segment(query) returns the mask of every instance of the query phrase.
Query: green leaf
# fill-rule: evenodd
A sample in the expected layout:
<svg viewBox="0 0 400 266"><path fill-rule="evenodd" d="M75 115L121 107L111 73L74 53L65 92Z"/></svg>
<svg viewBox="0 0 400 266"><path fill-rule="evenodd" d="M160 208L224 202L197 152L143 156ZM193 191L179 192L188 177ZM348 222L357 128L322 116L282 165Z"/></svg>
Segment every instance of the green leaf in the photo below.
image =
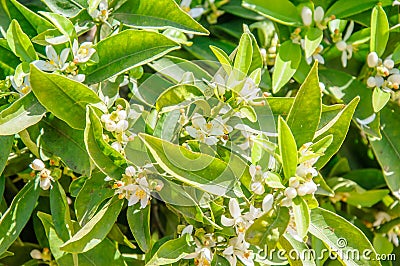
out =
<svg viewBox="0 0 400 266"><path fill-rule="evenodd" d="M0 177L7 163L8 159L9 156L12 149L13 144L14 140L14 135L9 135L11 136L0 136L0 147L2 147L1 151L0 152ZM0 193L0 198L1 198L3 193ZM1 187L0 189L1 191Z"/></svg>
<svg viewBox="0 0 400 266"><path fill-rule="evenodd" d="M268 251L272 250L276 245L281 237L284 233L289 223L290 219L289 209L285 207L280 207L277 211L277 213L272 216L268 213L255 220L255 221L246 231L246 241L251 244L263 247L266 245L268 247Z"/></svg>
<svg viewBox="0 0 400 266"><path fill-rule="evenodd" d="M244 33L241 37L239 43L235 57L234 64L234 68L239 71L238 75L241 77L247 75L248 72L252 61L252 54L253 50L252 46L252 42L251 38L249 34Z"/></svg>
<svg viewBox="0 0 400 266"><path fill-rule="evenodd" d="M257 115L253 107L248 105L247 105L240 107L240 113L251 122L255 123L256 121L257 123Z"/></svg>
<svg viewBox="0 0 400 266"><path fill-rule="evenodd" d="M256 12L272 20L285 25L296 26L301 26L302 22L301 18L297 9L289 0L280 0L282 1L272 3L267 1L259 0L245 0L242 5L246 8Z"/></svg>
<svg viewBox="0 0 400 266"><path fill-rule="evenodd" d="M129 0L124 4L114 13L115 18L127 25L139 28L160 29L164 30L165 29L176 28L186 33L195 34L207 35L210 33L204 27L192 18L178 6L176 2L172 0L146 1L145 0Z"/></svg>
<svg viewBox="0 0 400 266"><path fill-rule="evenodd" d="M377 87L375 87L372 96L372 102L373 108L375 112L378 112L382 109L382 107L383 109L390 99L391 95L390 92L383 91L383 90Z"/></svg>
<svg viewBox="0 0 400 266"><path fill-rule="evenodd" d="M308 206L304 199L300 197L295 197L297 198L294 198L292 203L293 213L295 221L296 227L297 232L300 237L303 238L307 235L309 226L310 224L310 211Z"/></svg>
<svg viewBox="0 0 400 266"><path fill-rule="evenodd" d="M383 198L389 194L389 190L383 189L379 190L379 189L375 190L370 190L362 192L349 192L349 194L346 202L351 205L358 207L371 207L382 200Z"/></svg>
<svg viewBox="0 0 400 266"><path fill-rule="evenodd" d="M286 251L293 250L294 250L300 254L299 259L294 259L291 255L287 256L287 258L291 266L314 266L316 265L314 261L318 255L314 255L313 251L315 251L309 249L306 243L298 241L288 233L285 233L281 239L280 237L279 243ZM313 245L313 249L315 249ZM317 253L315 254L319 254L321 253Z"/></svg>
<svg viewBox="0 0 400 266"><path fill-rule="evenodd" d="M371 30L370 49L371 53L375 51L380 58L382 56L386 48L387 43L389 38L389 23L386 14L381 5L378 5L373 8L371 15Z"/></svg>
<svg viewBox="0 0 400 266"><path fill-rule="evenodd" d="M332 144L328 147L324 153L324 155L320 157L315 165L317 169L321 169L340 148L346 137L353 115L358 103L360 98L356 97L327 125L316 133L314 142L319 140L328 135L333 135L333 139Z"/></svg>
<svg viewBox="0 0 400 266"><path fill-rule="evenodd" d="M398 114L400 113L400 109L397 104L389 103L386 107L381 110L381 115L382 125L386 125L381 129L382 135L382 139L380 140L373 138L369 138L371 146L380 165L385 178L387 184L389 188L392 192L397 193L400 189L400 164L398 163L400 159L400 142L398 141L400 137L400 122L398 118Z"/></svg>
<svg viewBox="0 0 400 266"><path fill-rule="evenodd" d="M142 209L140 208L140 204L136 204L132 206L129 206L127 210L127 218L129 226L134 237L141 250L146 253L150 251L151 246L150 223L150 214L151 206L147 204L146 208Z"/></svg>
<svg viewBox="0 0 400 266"><path fill-rule="evenodd" d="M319 239L321 239L330 250L342 251L337 253L338 256L345 265L381 265L371 244L362 231L345 219L336 214L321 208L316 208L311 210L311 221L309 229L309 232ZM355 256L346 256L346 254L353 254L354 250L358 250L359 258L355 258ZM368 249L368 258L362 255Z"/></svg>
<svg viewBox="0 0 400 266"><path fill-rule="evenodd" d="M40 14L44 16L55 25L58 30L65 36L69 38L72 42L72 40L77 38L76 32L74 26L71 21L62 15L48 12L40 12Z"/></svg>
<svg viewBox="0 0 400 266"><path fill-rule="evenodd" d="M193 85L185 84L181 84L183 85L178 85L171 87L163 92L158 98L156 101L155 108L156 106L157 111L161 111L163 108L173 106L179 105L181 103L185 101L189 101L193 100L198 97L203 96L203 94L201 90L195 86Z"/></svg>
<svg viewBox="0 0 400 266"><path fill-rule="evenodd" d="M282 164L284 175L286 180L295 175L298 162L297 153L297 146L295 140L289 127L283 118L280 117L278 121L278 136L279 150L282 160Z"/></svg>
<svg viewBox="0 0 400 266"><path fill-rule="evenodd" d="M274 70L272 77L272 85L273 93L277 93L292 77L296 71L300 63L301 59L301 50L300 45L294 44L291 40L287 40L289 41L284 42L279 49L275 63Z"/></svg>
<svg viewBox="0 0 400 266"><path fill-rule="evenodd" d="M323 33L321 29L312 27L310 28L309 28L305 36L305 57L308 58L312 56L315 51L318 47L321 42L323 37Z"/></svg>
<svg viewBox="0 0 400 266"><path fill-rule="evenodd" d="M163 35L155 32L132 30L126 30L100 41L94 48L96 49L99 60L97 64L88 67L85 71L86 76L85 83L90 84L102 81L112 76L120 74L133 68L150 62L161 57L171 51L179 48L179 45L174 42ZM115 47L115 49L110 50L110 47Z"/></svg>
<svg viewBox="0 0 400 266"><path fill-rule="evenodd" d="M32 38L41 32L48 29L53 28L53 25L46 20L17 1L15 0L8 0L6 1L2 1L2 4L5 9L6 13L9 15L10 19L17 18L19 23L29 37Z"/></svg>
<svg viewBox="0 0 400 266"><path fill-rule="evenodd" d="M39 146L42 152L48 157L55 155L61 158L61 159L72 171L85 175L90 175L92 166L91 165L90 158L86 150L84 142L84 131L73 129L64 122L54 117L51 119L43 119L40 125L43 131L40 137Z"/></svg>
<svg viewBox="0 0 400 266"><path fill-rule="evenodd" d="M0 135L14 135L30 126L35 124L40 121L45 114L46 110L38 101L35 97L32 92L31 92L14 102L12 105L0 112Z"/></svg>
<svg viewBox="0 0 400 266"><path fill-rule="evenodd" d="M145 266L154 266L170 264L176 262L180 260L187 255L194 252L194 245L189 244L189 236L190 235L186 234L177 239L170 240L161 245L160 247L150 260L148 262Z"/></svg>
<svg viewBox="0 0 400 266"><path fill-rule="evenodd" d="M24 33L19 24L17 20L12 20L11 24L7 31L7 41L10 48L22 61L30 63L31 62L38 59L38 57L29 37Z"/></svg>
<svg viewBox="0 0 400 266"><path fill-rule="evenodd" d="M229 261L224 257L220 255L216 254L213 257L213 259L211 263L211 266L229 266L231 265Z"/></svg>
<svg viewBox="0 0 400 266"><path fill-rule="evenodd" d="M90 157L93 161L96 166L104 173L112 178L117 179L121 179L123 173L124 173L127 166L127 162L123 155L111 147L108 143L104 141L103 137L103 128L100 119L96 113L94 107L88 106L88 109L86 117L86 127L84 133L84 139L87 151Z"/></svg>
<svg viewBox="0 0 400 266"><path fill-rule="evenodd" d="M375 234L373 241L373 245L376 250L377 253L380 254L389 254L393 252L393 245L387 237L383 234Z"/></svg>
<svg viewBox="0 0 400 266"><path fill-rule="evenodd" d="M292 132L299 148L304 144L313 140L315 132L317 129L320 121L322 109L322 98L319 85L318 72L318 63L316 62L312 68L304 82L301 86L296 96L293 104L286 119L288 125L292 131Z"/></svg>
<svg viewBox="0 0 400 266"><path fill-rule="evenodd" d="M227 74L228 76L231 72L232 68L232 62L228 55L221 49L215 46L211 45L210 44L210 49L221 64L221 66L225 71Z"/></svg>
<svg viewBox="0 0 400 266"><path fill-rule="evenodd" d="M109 183L105 182L104 180L106 176L100 171L97 170L93 172L90 178L87 179L78 194L74 203L75 211L76 216L77 220L81 226L85 225L88 221L92 219L99 207L106 199L110 198L114 195L114 191L109 187Z"/></svg>
<svg viewBox="0 0 400 266"><path fill-rule="evenodd" d="M333 15L338 19L344 18L357 14L361 13L366 10L371 9L376 5L378 1L374 0L352 1L345 0L341 0L334 2L334 4L326 11L326 17ZM386 5L391 5L393 1L389 0L384 0L380 2L385 6Z"/></svg>
<svg viewBox="0 0 400 266"><path fill-rule="evenodd" d="M85 129L86 106L89 104L97 104L98 106L102 106L102 102L95 92L86 86L78 82L61 75L46 73L40 70L36 66L31 65L30 79L32 90L39 102L57 117L65 122L74 129Z"/></svg>
<svg viewBox="0 0 400 266"><path fill-rule="evenodd" d="M72 236L73 232L73 227L70 215L69 206L67 202L66 196L65 192L59 182L53 182L53 186L50 190L50 206L52 217L52 219L56 233L58 234L63 241L67 241Z"/></svg>
<svg viewBox="0 0 400 266"><path fill-rule="evenodd" d="M35 178L28 182L18 193L13 199L12 203L7 210L3 214L0 220L0 255L7 251L7 250L15 240L16 240L30 218L37 201L39 197L40 188L39 187L39 179Z"/></svg>
<svg viewBox="0 0 400 266"><path fill-rule="evenodd" d="M69 240L61 246L61 250L71 253L83 253L93 248L104 240L111 229L117 218L121 210L125 200L120 200L116 194L111 200L107 202L99 212L86 224Z"/></svg>
<svg viewBox="0 0 400 266"><path fill-rule="evenodd" d="M0 38L0 79L4 79L8 76L13 75L17 66L21 63L19 59L11 50L8 45L6 40Z"/></svg>
<svg viewBox="0 0 400 266"><path fill-rule="evenodd" d="M238 166L242 169L236 169L232 159L229 164L215 157L205 154L191 151L183 147L155 137L143 134L138 134L146 145L152 155L162 169L180 181L207 192L217 195L226 195L226 193L231 193L235 185L241 177L248 174L248 167Z"/></svg>
<svg viewBox="0 0 400 266"><path fill-rule="evenodd" d="M69 0L70 1L60 0L45 0L43 1L52 12L60 14L66 17L73 17L77 15L84 7L85 6L80 5L79 1L75 1Z"/></svg>

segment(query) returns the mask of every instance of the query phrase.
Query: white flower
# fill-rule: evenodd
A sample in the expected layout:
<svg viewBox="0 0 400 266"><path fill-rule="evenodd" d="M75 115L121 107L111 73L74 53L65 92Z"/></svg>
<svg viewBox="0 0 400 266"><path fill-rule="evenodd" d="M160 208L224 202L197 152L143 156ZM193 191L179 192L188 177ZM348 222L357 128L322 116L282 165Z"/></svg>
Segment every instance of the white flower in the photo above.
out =
<svg viewBox="0 0 400 266"><path fill-rule="evenodd" d="M398 247L400 243L399 242L400 232L400 228L398 225L394 227L387 233L388 240L393 243L396 247Z"/></svg>
<svg viewBox="0 0 400 266"><path fill-rule="evenodd" d="M136 171L135 167L131 166L128 166L125 170L125 175L130 176L128 177L132 177L136 175Z"/></svg>
<svg viewBox="0 0 400 266"><path fill-rule="evenodd" d="M229 241L229 245L228 246L223 252L224 257L229 261L231 266L236 266L237 264L237 259L239 259L244 265L249 266L253 266L254 264L253 260L254 256L254 255L251 250L249 250L250 245L249 243L245 241L243 237L239 236L240 237L235 237L230 239Z"/></svg>
<svg viewBox="0 0 400 266"><path fill-rule="evenodd" d="M394 74L390 76L389 76L388 80L392 85L392 86L394 89L398 89L399 88L400 80L400 74Z"/></svg>
<svg viewBox="0 0 400 266"><path fill-rule="evenodd" d="M53 177L51 177L51 171L45 168L39 173L40 179L40 187L44 190L49 190L47 189L52 188L52 186L51 182L55 182L54 181Z"/></svg>
<svg viewBox="0 0 400 266"><path fill-rule="evenodd" d="M287 187L284 192L284 194L288 199L292 199L296 197L297 195L297 191L296 189L291 187Z"/></svg>
<svg viewBox="0 0 400 266"><path fill-rule="evenodd" d="M312 60L316 60L320 63L323 64L325 63L323 56L320 54L323 50L324 49L322 45L320 44L315 50L312 55L307 58L306 59L307 64L311 64L312 62ZM305 49L305 43L304 39L301 39L300 42L302 48Z"/></svg>
<svg viewBox="0 0 400 266"><path fill-rule="evenodd" d="M118 110L118 119L121 120L125 120L127 118L127 114L125 110Z"/></svg>
<svg viewBox="0 0 400 266"><path fill-rule="evenodd" d="M229 227L233 226L235 227L238 234L243 233L247 229L250 224L246 218L246 216L241 214L241 210L237 199L235 198L231 198L229 202L229 211L232 217L233 218L228 218L224 215L221 216L221 221L222 225Z"/></svg>
<svg viewBox="0 0 400 266"><path fill-rule="evenodd" d="M96 51L93 47L93 44L90 42L85 42L80 45L80 47L77 40L74 40L72 49L74 58L73 61L75 64L79 63L83 63L87 62L90 58Z"/></svg>
<svg viewBox="0 0 400 266"><path fill-rule="evenodd" d="M261 167L259 166L252 165L249 167L249 171L252 178L251 183L251 190L256 194L261 195L265 192L264 183L264 176L263 178L264 173L261 171Z"/></svg>
<svg viewBox="0 0 400 266"><path fill-rule="evenodd" d="M194 259L194 264L197 265L206 266L210 266L213 259L213 254L211 250L211 248L215 246L215 242L212 234L207 234L205 235L204 236L204 241L202 244L196 237L195 242L196 246L194 252L189 254L184 257L184 259ZM190 225L186 227L183 230L181 235L188 234L192 234L193 228L194 227Z"/></svg>
<svg viewBox="0 0 400 266"><path fill-rule="evenodd" d="M108 131L112 132L116 130L117 126L115 122L110 120L106 122L105 125L105 129Z"/></svg>
<svg viewBox="0 0 400 266"><path fill-rule="evenodd" d="M200 17L203 13L205 9L201 7L197 7L193 8L190 7L192 0L182 0L180 7L186 12L193 18L195 18Z"/></svg>
<svg viewBox="0 0 400 266"><path fill-rule="evenodd" d="M242 102L244 100L245 102L252 103L253 101L254 100L260 97L260 95L261 89L257 87L257 86L251 78L246 78L242 88L239 93L241 99L238 100L238 103Z"/></svg>
<svg viewBox="0 0 400 266"><path fill-rule="evenodd" d="M347 44L346 42L350 37L354 28L354 23L355 22L351 21L347 29L346 33L344 37L341 41L337 42L336 45L337 49L342 52L341 60L342 62L343 67L346 67L347 65L347 60L351 58L352 56L353 48L352 44Z"/></svg>
<svg viewBox="0 0 400 266"><path fill-rule="evenodd" d="M392 59L388 58L384 60L383 65L390 70L394 67L394 61Z"/></svg>
<svg viewBox="0 0 400 266"><path fill-rule="evenodd" d="M31 88L28 74L24 74L23 77L22 76L19 80L16 76L10 76L10 80L11 84L15 90L19 92L20 94L24 95L30 92Z"/></svg>
<svg viewBox="0 0 400 266"><path fill-rule="evenodd" d="M380 226L386 222L390 221L392 219L390 215L388 213L380 211L375 214L375 220L373 224L374 227Z"/></svg>
<svg viewBox="0 0 400 266"><path fill-rule="evenodd" d="M119 133L123 133L122 132L127 130L129 125L128 122L129 121L124 120L120 120L116 125L115 132Z"/></svg>
<svg viewBox="0 0 400 266"><path fill-rule="evenodd" d="M121 188L129 192L129 195L127 196L128 202L128 206L132 206L140 201L141 208L145 208L147 205L150 199L150 192L149 185L146 178L142 177L143 178L138 178L138 184L130 184L126 186Z"/></svg>
<svg viewBox="0 0 400 266"><path fill-rule="evenodd" d="M304 6L301 12L301 15L303 23L306 26L310 26L312 23L312 10L308 7Z"/></svg>
<svg viewBox="0 0 400 266"><path fill-rule="evenodd" d="M101 0L98 6L89 12L89 15L94 19L103 22L105 22L108 18L109 13L108 8L108 1L106 0Z"/></svg>
<svg viewBox="0 0 400 266"><path fill-rule="evenodd" d="M371 52L370 54L369 52L367 59L367 63L370 68L373 68L377 66L379 62L379 58L376 52Z"/></svg>
<svg viewBox="0 0 400 266"><path fill-rule="evenodd" d="M30 165L31 168L36 171L40 171L44 169L45 167L45 165L43 161L39 159L35 159Z"/></svg>
<svg viewBox="0 0 400 266"><path fill-rule="evenodd" d="M400 5L400 1L398 0L394 0L392 4L393 6L398 5Z"/></svg>
<svg viewBox="0 0 400 266"><path fill-rule="evenodd" d="M47 58L48 58L48 61L41 60L37 60L33 62L33 64L43 71L47 71L52 72L58 70L65 70L68 65L66 62L67 61L70 50L70 48L67 48L63 49L60 55L58 55L55 49L51 45L47 45L45 49Z"/></svg>
<svg viewBox="0 0 400 266"><path fill-rule="evenodd" d="M188 126L185 128L189 135L194 138L209 145L215 145L218 141L219 138L223 140L226 134L230 133L232 131L232 127L225 125L225 121L220 117L216 117L208 123L202 115L195 113L192 118L192 126Z"/></svg>
<svg viewBox="0 0 400 266"><path fill-rule="evenodd" d="M317 24L321 24L322 20L323 22L324 16L324 11L322 7L320 6L319 6L315 8L314 13L314 20Z"/></svg>

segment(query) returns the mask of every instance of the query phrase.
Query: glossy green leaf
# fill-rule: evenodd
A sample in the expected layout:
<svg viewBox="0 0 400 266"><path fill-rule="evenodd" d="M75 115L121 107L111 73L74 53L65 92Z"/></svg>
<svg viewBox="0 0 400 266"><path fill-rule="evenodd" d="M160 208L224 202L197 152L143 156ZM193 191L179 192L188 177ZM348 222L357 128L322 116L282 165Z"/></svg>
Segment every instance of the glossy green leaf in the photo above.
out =
<svg viewBox="0 0 400 266"><path fill-rule="evenodd" d="M156 106L157 111L161 111L162 109L166 107L179 105L180 103L193 100L198 97L203 96L203 94L200 89L193 85L185 84L181 84L183 85L177 85L170 88L166 90L160 95L156 101L155 108Z"/></svg>
<svg viewBox="0 0 400 266"><path fill-rule="evenodd" d="M171 51L180 48L177 44L163 35L155 32L132 30L126 30L105 39L98 43L95 47L99 59L97 64L88 67L85 71L86 76L85 83L91 84L102 81L108 78L122 73L133 68L150 62L166 54ZM115 47L115 49L110 50L110 47Z"/></svg>
<svg viewBox="0 0 400 266"><path fill-rule="evenodd" d="M9 0L1 2L6 11L7 15L9 15L10 19L17 18L19 23L24 30L25 33L31 38L35 36L36 34L48 29L53 28L52 24L45 19L34 12L16 0Z"/></svg>
<svg viewBox="0 0 400 266"><path fill-rule="evenodd" d="M400 137L400 122L398 118L398 114L400 111L399 107L395 104L389 103L386 107L381 110L382 125L386 125L382 129L382 139L370 138L370 143L383 172L387 185L392 192L396 192L400 191L400 164L398 163L400 159L400 142L398 141Z"/></svg>
<svg viewBox="0 0 400 266"><path fill-rule="evenodd" d="M33 92L39 101L44 107L55 115L55 116L64 121L73 128L81 130L85 128L86 106L89 104L97 104L98 106L102 106L102 102L95 92L86 86L78 82L61 75L45 73L37 68L33 65L31 65L30 81Z"/></svg>
<svg viewBox="0 0 400 266"><path fill-rule="evenodd" d="M2 147L1 151L0 152L0 177L5 167L12 148L14 140L14 136L12 135L8 136L0 136L0 147ZM0 195L0 199L2 195L2 193L1 192Z"/></svg>
<svg viewBox="0 0 400 266"><path fill-rule="evenodd" d="M86 150L96 166L104 173L109 176L115 179L121 179L123 173L124 173L127 166L127 162L123 155L111 147L108 143L104 141L103 137L103 127L99 117L96 113L94 107L89 106L88 109L86 119L86 127L84 133L84 141L86 146Z"/></svg>
<svg viewBox="0 0 400 266"><path fill-rule="evenodd" d="M315 132L317 129L320 121L322 109L322 98L319 85L318 72L318 63L315 63L304 82L301 86L296 96L293 104L286 119L287 123L291 130L299 148L304 144L313 140Z"/></svg>
<svg viewBox="0 0 400 266"><path fill-rule="evenodd" d="M66 17L74 17L85 7L78 3L83 1L79 1L67 0L69 1L61 0L45 0L43 1L52 12L60 14Z"/></svg>
<svg viewBox="0 0 400 266"><path fill-rule="evenodd" d="M302 25L302 21L300 15L300 13L294 5L288 0L284 0L271 4L271 2L260 0L245 0L242 5L246 8L256 12L268 18L269 19L285 25L298 26Z"/></svg>
<svg viewBox="0 0 400 266"><path fill-rule="evenodd" d="M334 2L332 6L327 10L326 15L327 16L336 15L334 16L338 19L345 18L353 15L358 14L369 9L371 9L379 2L375 0L374 0L352 1L344 0L340 0L335 2ZM389 0L384 0L380 2L384 5L391 5L393 1Z"/></svg>
<svg viewBox="0 0 400 266"><path fill-rule="evenodd" d="M163 170L170 174L178 180L204 191L217 195L225 195L233 190L236 182L244 175L248 174L248 167L237 169L231 159L229 164L215 157L205 154L191 151L185 148L157 138L143 134L139 134L140 138L144 141L151 154Z"/></svg>
<svg viewBox="0 0 400 266"><path fill-rule="evenodd" d="M278 121L278 137L279 149L280 155L282 159L282 164L284 175L286 180L295 175L298 162L297 153L297 147L296 142L289 127L283 118L280 117Z"/></svg>
<svg viewBox="0 0 400 266"><path fill-rule="evenodd" d="M28 36L24 33L19 24L17 20L13 20L10 25L7 31L7 41L10 48L14 53L16 55L23 61L28 63L38 59L36 52Z"/></svg>
<svg viewBox="0 0 400 266"><path fill-rule="evenodd" d="M304 200L304 199L300 197L297 197L293 199L292 208L296 226L296 230L298 234L301 238L303 238L307 235L309 226L310 224L310 217L309 208L307 204Z"/></svg>
<svg viewBox="0 0 400 266"><path fill-rule="evenodd" d="M55 25L56 28L65 36L71 39L72 40L77 38L76 32L73 23L68 19L62 15L54 13L46 12L40 12L40 14L44 16Z"/></svg>
<svg viewBox="0 0 400 266"><path fill-rule="evenodd" d="M188 239L189 241L189 235L186 234L177 239L170 240L161 245L160 247L150 260L146 264L146 266L154 266L170 264L176 262L180 260L187 255L194 252L194 245L190 245Z"/></svg>
<svg viewBox="0 0 400 266"><path fill-rule="evenodd" d="M20 64L20 60L19 59L10 49L5 39L0 39L0 79L5 79L6 77L14 74L16 67Z"/></svg>
<svg viewBox="0 0 400 266"><path fill-rule="evenodd" d="M232 66L232 62L228 55L221 49L215 46L210 45L210 49L221 64L221 66L229 76L230 72L231 74Z"/></svg>
<svg viewBox="0 0 400 266"><path fill-rule="evenodd" d="M213 257L213 259L211 263L211 266L229 266L231 265L229 261L224 257L220 255L216 254Z"/></svg>
<svg viewBox="0 0 400 266"><path fill-rule="evenodd" d="M18 237L22 230L25 226L31 216L32 213L38 199L40 190L39 185L39 179L37 178L28 182L18 193L13 199L12 203L7 210L3 214L0 220L0 254L4 253Z"/></svg>
<svg viewBox="0 0 400 266"><path fill-rule="evenodd" d="M129 226L134 237L141 250L146 253L150 251L151 246L150 223L150 214L151 206L147 204L146 208L142 209L140 208L140 204L136 204L128 207L127 212L127 218Z"/></svg>
<svg viewBox="0 0 400 266"><path fill-rule="evenodd" d="M106 199L110 198L114 195L114 191L109 187L109 183L104 182L105 176L101 171L95 170L90 178L86 179L85 183L79 192L74 202L75 212L77 220L81 226L85 225L95 214L99 207ZM96 188L95 190L92 188Z"/></svg>
<svg viewBox="0 0 400 266"><path fill-rule="evenodd" d="M387 43L389 38L389 23L386 14L381 5L378 5L373 8L371 16L371 29L370 50L371 52L375 51L379 57L382 56L386 48Z"/></svg>
<svg viewBox="0 0 400 266"><path fill-rule="evenodd" d="M73 227L71 219L69 207L66 196L65 192L59 182L53 182L53 186L50 190L50 208L52 216L52 219L56 233L58 234L63 241L67 241L72 236L73 232Z"/></svg>
<svg viewBox="0 0 400 266"><path fill-rule="evenodd" d="M301 254L298 259L295 257L287 256L287 258L291 266L314 266L316 265L315 260L317 256L321 253L316 253L316 255L312 255L315 248L313 245L313 250L310 250L306 243L298 241L298 240L288 233L285 233L281 239L280 237L279 243L284 249L288 251L291 250L295 250L299 253L296 254Z"/></svg>
<svg viewBox="0 0 400 266"><path fill-rule="evenodd" d="M270 213L265 214L256 220L246 231L246 241L252 244L260 246L267 246L268 250L272 250L276 245L281 237L284 233L289 223L290 219L289 209L285 207L280 207L275 215L271 216Z"/></svg>
<svg viewBox="0 0 400 266"><path fill-rule="evenodd" d="M321 208L316 208L311 210L311 222L309 230L311 234L320 239L321 239L330 250L334 250L343 251L337 253L339 258L347 265L380 265L380 263L377 259L375 251L370 243L362 231L345 219L336 214ZM353 254L353 250L358 250L360 255L358 259L353 256L346 256L346 254ZM361 255L366 250L368 250L368 258Z"/></svg>
<svg viewBox="0 0 400 266"><path fill-rule="evenodd" d="M391 95L390 92L383 91L383 90L377 87L375 87L372 96L372 104L375 112L378 112L382 109L382 107L383 109L390 99Z"/></svg>
<svg viewBox="0 0 400 266"><path fill-rule="evenodd" d="M204 27L192 18L177 5L175 1L171 0L150 1L142 0L127 0L115 13L115 18L127 25L139 28L160 29L166 29L175 28L187 33L204 35L210 33Z"/></svg>
<svg viewBox="0 0 400 266"><path fill-rule="evenodd" d="M14 102L12 105L0 112L0 135L13 135L35 124L40 121L45 114L46 110L38 101L35 97L32 92L31 92Z"/></svg>
<svg viewBox="0 0 400 266"><path fill-rule="evenodd" d="M301 50L300 45L294 44L291 40L287 40L289 41L284 42L279 49L277 57L275 63L274 70L272 76L272 88L274 93L277 93L292 77L296 71L300 63L301 59Z"/></svg>
<svg viewBox="0 0 400 266"><path fill-rule="evenodd" d="M334 120L322 129L316 132L315 139L318 140L328 135L333 135L333 140L331 145L327 149L324 153L324 155L320 157L315 165L318 169L322 168L339 149L344 141L346 137L353 115L358 103L360 98L356 97L336 116ZM320 132L324 132L320 134Z"/></svg>
<svg viewBox="0 0 400 266"><path fill-rule="evenodd" d="M48 157L55 155L61 158L61 159L69 168L75 172L86 175L90 175L92 168L89 155L88 156L84 142L84 131L73 129L67 124L65 122L54 117L53 119L43 119L40 125L43 131L40 137L39 146L42 152Z"/></svg>
<svg viewBox="0 0 400 266"><path fill-rule="evenodd" d="M247 75L248 72L252 61L252 54L253 50L251 36L245 33L241 36L235 57L234 64L234 68L239 71L239 76Z"/></svg>
<svg viewBox="0 0 400 266"><path fill-rule="evenodd" d="M71 239L66 242L61 246L61 250L72 253L82 253L87 251L91 249L100 243L105 238L115 222L121 210L125 200L118 199L118 196L114 196L111 200L107 202L99 212L97 212L95 216L77 232L73 236Z"/></svg>
<svg viewBox="0 0 400 266"><path fill-rule="evenodd" d="M305 36L305 44L304 42L305 48L305 57L308 58L312 56L315 51L318 47L321 42L323 37L323 33L321 29L312 27L310 28L309 28Z"/></svg>

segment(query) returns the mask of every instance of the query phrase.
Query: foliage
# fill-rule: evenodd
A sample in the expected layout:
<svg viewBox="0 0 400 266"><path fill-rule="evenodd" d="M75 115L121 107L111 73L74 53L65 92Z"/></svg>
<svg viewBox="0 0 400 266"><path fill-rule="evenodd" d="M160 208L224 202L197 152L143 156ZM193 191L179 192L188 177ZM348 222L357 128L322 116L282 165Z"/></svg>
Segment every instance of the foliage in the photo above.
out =
<svg viewBox="0 0 400 266"><path fill-rule="evenodd" d="M168 265L395 265L395 255L400 256L400 196L399 139L400 29L399 1L339 1L187 0L55 0L29 1L3 0L0 5L0 246L0 264L5 265Z"/></svg>

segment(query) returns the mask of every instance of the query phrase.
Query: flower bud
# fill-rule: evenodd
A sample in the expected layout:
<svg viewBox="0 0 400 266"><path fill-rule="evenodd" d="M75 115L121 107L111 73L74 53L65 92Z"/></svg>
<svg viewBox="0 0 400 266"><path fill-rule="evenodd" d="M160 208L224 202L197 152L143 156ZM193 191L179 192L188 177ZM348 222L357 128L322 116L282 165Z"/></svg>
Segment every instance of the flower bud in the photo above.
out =
<svg viewBox="0 0 400 266"><path fill-rule="evenodd" d="M318 23L320 23L324 18L324 11L322 7L320 6L318 6L314 11L314 21Z"/></svg>
<svg viewBox="0 0 400 266"><path fill-rule="evenodd" d="M305 194L312 194L316 192L318 188L318 187L312 180L308 182L307 182L304 184L307 189L307 193Z"/></svg>
<svg viewBox="0 0 400 266"><path fill-rule="evenodd" d="M260 182L255 182L251 184L251 189L254 193L258 195L262 195L265 191L265 189L262 183Z"/></svg>
<svg viewBox="0 0 400 266"><path fill-rule="evenodd" d="M111 119L110 118L110 114L103 114L101 117L101 121L105 123L109 122Z"/></svg>
<svg viewBox="0 0 400 266"><path fill-rule="evenodd" d="M306 192L308 192L308 188L305 184L301 184L297 189L297 194L300 196L304 196L309 193Z"/></svg>
<svg viewBox="0 0 400 266"><path fill-rule="evenodd" d="M38 249L34 249L30 252L30 256L34 259L41 260L42 258L42 254Z"/></svg>
<svg viewBox="0 0 400 266"><path fill-rule="evenodd" d="M367 86L371 88L374 88L376 85L376 81L375 77L369 77L367 80Z"/></svg>
<svg viewBox="0 0 400 266"><path fill-rule="evenodd" d="M297 192L295 188L289 187L287 188L286 188L284 193L287 198L292 199L296 197L297 196Z"/></svg>
<svg viewBox="0 0 400 266"><path fill-rule="evenodd" d="M30 166L33 170L40 171L44 169L45 168L45 164L39 159L35 159L30 165Z"/></svg>
<svg viewBox="0 0 400 266"><path fill-rule="evenodd" d="M394 61L391 59L385 59L383 63L384 66L388 69L392 69L394 66Z"/></svg>
<svg viewBox="0 0 400 266"><path fill-rule="evenodd" d="M303 7L301 14L302 20L303 20L303 24L306 26L310 26L312 22L312 13L311 9L307 7Z"/></svg>
<svg viewBox="0 0 400 266"><path fill-rule="evenodd" d="M116 123L110 120L110 122L109 120L106 124L105 122L105 129L108 131L112 132L116 130Z"/></svg>
<svg viewBox="0 0 400 266"><path fill-rule="evenodd" d="M122 110L118 111L118 116L119 120L125 120L127 117L127 112L125 110Z"/></svg>
<svg viewBox="0 0 400 266"><path fill-rule="evenodd" d="M119 121L116 125L115 131L118 133L122 133L122 132L127 130L129 125L128 122L129 121L124 120L120 120L122 121Z"/></svg>
<svg viewBox="0 0 400 266"><path fill-rule="evenodd" d="M367 63L370 68L373 68L377 66L379 61L379 58L376 52L371 52L370 54L369 52L367 59Z"/></svg>
<svg viewBox="0 0 400 266"><path fill-rule="evenodd" d="M123 148L122 147L122 146L119 142L115 141L117 142L113 142L111 145L112 148L119 152L121 152Z"/></svg>
<svg viewBox="0 0 400 266"><path fill-rule="evenodd" d="M130 177L131 177L135 176L136 172L136 169L132 166L128 166L125 170L125 174Z"/></svg>

